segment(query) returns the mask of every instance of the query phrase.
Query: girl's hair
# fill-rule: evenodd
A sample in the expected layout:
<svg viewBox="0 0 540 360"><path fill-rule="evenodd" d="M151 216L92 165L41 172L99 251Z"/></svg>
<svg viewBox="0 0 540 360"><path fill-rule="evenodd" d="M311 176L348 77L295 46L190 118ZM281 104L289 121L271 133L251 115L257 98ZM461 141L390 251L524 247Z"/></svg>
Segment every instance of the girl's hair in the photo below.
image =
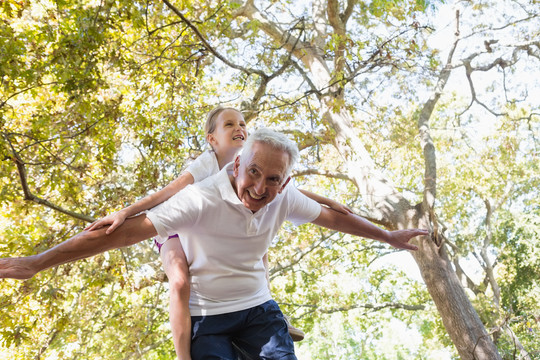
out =
<svg viewBox="0 0 540 360"><path fill-rule="evenodd" d="M270 145L272 148L286 152L289 156L288 166L287 166L285 175L288 177L292 171L292 169L298 160L299 156L299 151L295 142L291 140L282 133L271 130L267 128L259 128L249 136L244 145L242 153L247 154L251 152L253 144L258 142Z"/></svg>
<svg viewBox="0 0 540 360"><path fill-rule="evenodd" d="M238 110L232 107L229 107L217 106L208 113L205 125L205 133L206 135L210 134L214 132L216 127L216 121L220 113L221 113L226 110L232 110L238 112L242 117L243 119L243 114Z"/></svg>

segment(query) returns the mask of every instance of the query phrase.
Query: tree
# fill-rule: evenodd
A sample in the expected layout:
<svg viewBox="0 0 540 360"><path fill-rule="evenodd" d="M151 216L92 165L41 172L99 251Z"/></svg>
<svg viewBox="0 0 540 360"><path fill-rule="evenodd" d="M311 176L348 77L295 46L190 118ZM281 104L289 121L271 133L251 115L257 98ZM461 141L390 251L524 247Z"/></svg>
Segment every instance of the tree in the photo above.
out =
<svg viewBox="0 0 540 360"><path fill-rule="evenodd" d="M485 105L476 93L477 86L472 77L474 73L499 68L504 74L527 56L538 59L538 44L530 33L524 34L524 41L515 41L493 49L502 40L489 38L484 44L485 48L471 52L463 51L459 60L454 53L463 39L460 12L456 11L456 38L442 66L431 65L427 70L437 74L429 80L434 82L432 94L418 109L414 116L424 157L423 200L417 204L408 200L376 166L354 123L354 114L348 105L353 97L348 95L347 89L353 80L364 79L369 72L389 70L390 74L401 68L425 65L414 59L423 43L419 31L424 28L417 20L410 25L390 30L396 36L383 38L372 32L373 40L357 39L354 30L347 30L348 22L369 23L361 29L370 31L369 16L383 14L377 21L404 20L418 10L416 1L412 3L402 2L398 8L394 2L373 4L372 8L355 11L355 1L342 4L336 1L315 2L309 20L293 17L287 28L271 20L286 18L286 9L270 5L271 10L260 11L253 1L247 1L232 14L237 19L246 18L250 20L244 31L244 39L255 36L268 44L264 49L276 49L273 53L254 52L267 59L282 59L281 62L268 64L267 74L244 70L245 75L258 74L259 87L248 109L265 110L260 104L262 89L286 67L303 78L306 84L304 94L312 94L311 99L315 102L323 128L333 134L327 137L332 142L340 156L349 178L361 191L371 218L392 229L408 227L424 227L432 230L432 237L422 239L419 243L421 250L414 254L432 298L436 304L446 329L462 358L481 358L492 359L500 357L484 326L461 285L452 264L446 244L450 241L444 234L435 209L437 181L436 153L430 130L430 121L451 74L457 69L463 68L470 87L471 102L466 111L476 103L496 116L509 116L504 102L501 110L494 104ZM499 291L493 273L492 262L487 254L491 241L488 233L480 252L489 281L497 300ZM535 9L524 7L498 29L533 19L537 20ZM497 28L471 29L466 37L489 33L495 35ZM486 223L489 232L491 212L490 199L485 199L488 212ZM278 100L277 106L294 104L291 98L285 100L275 95ZM173 5L166 1L167 5L183 20L188 22ZM534 109L525 115L525 119L534 119ZM478 11L486 11L485 5L478 5ZM426 60L434 61L435 57L428 53ZM295 101L308 102L310 96ZM363 43L358 48L353 45Z"/></svg>
<svg viewBox="0 0 540 360"><path fill-rule="evenodd" d="M534 341L515 325L515 319L535 314L524 291L538 288L538 283L523 276L522 261L507 243L519 243L526 228L511 211L516 206L529 218L537 205L538 166L530 159L538 156L538 105L531 93L537 77L517 78L517 73L538 73L538 8L529 2L460 3L446 24L454 35L444 48L429 43L445 29L430 22L430 15L442 4L412 1L341 2L330 0L298 5L268 1L177 3L167 1L151 3L105 2L100 6L74 2L49 9L46 25L17 26L17 19L26 20L34 7L26 3L4 5L4 13L10 20L2 31L13 38L2 61L2 96L3 174L18 174L19 182L3 180L4 203L32 214L44 212L16 202L21 196L83 219L103 215L102 203L116 209L169 180L187 155L200 149L201 134L197 127L202 113L213 103L240 103L250 123L265 124L289 132L303 148L303 164L296 174L298 182L317 187L351 204L357 212L386 228L425 227L433 234L418 241L421 250L413 254L426 286L453 344L462 359L495 359L516 352L526 355ZM405 299L382 294L377 304L363 292L346 295L311 287L326 277L330 268L341 267L343 272L359 275L356 265L386 251L349 238L308 228L284 230L283 245L276 248L275 286L286 294L301 293L301 298L281 294L284 303L295 298L289 309L313 324L315 313L344 311L364 307L418 310L425 300L420 292ZM36 242L11 235L8 252L32 252ZM462 262L467 257L477 258L486 281L471 278ZM381 287L390 274L361 272L372 286ZM54 218L61 223L70 218L47 212L47 221L37 220L34 226L43 227ZM122 169L128 147L142 154ZM486 118L495 131L470 133L473 126L486 126ZM39 228L27 236L34 238L50 230ZM500 280L499 269L515 276ZM41 247L51 246L51 239L47 238ZM179 145L179 160L172 160ZM59 340L52 331L51 344Z"/></svg>

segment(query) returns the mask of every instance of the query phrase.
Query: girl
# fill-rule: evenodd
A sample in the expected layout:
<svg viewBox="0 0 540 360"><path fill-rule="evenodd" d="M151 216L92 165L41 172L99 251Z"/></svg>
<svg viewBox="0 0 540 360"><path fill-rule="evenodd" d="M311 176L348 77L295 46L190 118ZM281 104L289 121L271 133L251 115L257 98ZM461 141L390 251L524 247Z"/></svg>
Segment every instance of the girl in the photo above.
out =
<svg viewBox="0 0 540 360"><path fill-rule="evenodd" d="M244 144L247 137L246 124L242 114L237 109L226 107L217 107L208 114L205 126L206 138L212 149L203 153L182 172L180 176L163 189L140 200L126 208L99 220L90 225L86 230L93 230L108 225L107 234L111 233L129 217L154 207L168 199L186 186L202 180L216 173L227 164L232 161ZM190 283L187 260L177 235L164 239L155 240L158 246L164 269L169 281L170 293L170 320L174 346L178 359L191 359L190 352L191 319L189 309ZM318 202L343 213L351 212L348 208L334 201L306 191L301 192ZM302 331L289 325L289 332L295 341L302 340L304 335ZM264 260L268 272L266 254Z"/></svg>

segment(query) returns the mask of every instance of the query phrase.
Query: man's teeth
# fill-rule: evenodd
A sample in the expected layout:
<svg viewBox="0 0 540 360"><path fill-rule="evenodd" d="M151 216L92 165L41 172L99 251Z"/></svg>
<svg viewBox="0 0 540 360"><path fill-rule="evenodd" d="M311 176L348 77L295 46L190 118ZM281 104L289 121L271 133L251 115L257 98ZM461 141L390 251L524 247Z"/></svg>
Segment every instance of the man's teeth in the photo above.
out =
<svg viewBox="0 0 540 360"><path fill-rule="evenodd" d="M251 197L257 200L259 200L263 198L262 194L261 196L259 196L257 195L251 191L248 191Z"/></svg>
<svg viewBox="0 0 540 360"><path fill-rule="evenodd" d="M239 139L244 140L244 137L240 135L236 135L238 136L234 136L233 139L234 140L235 140Z"/></svg>

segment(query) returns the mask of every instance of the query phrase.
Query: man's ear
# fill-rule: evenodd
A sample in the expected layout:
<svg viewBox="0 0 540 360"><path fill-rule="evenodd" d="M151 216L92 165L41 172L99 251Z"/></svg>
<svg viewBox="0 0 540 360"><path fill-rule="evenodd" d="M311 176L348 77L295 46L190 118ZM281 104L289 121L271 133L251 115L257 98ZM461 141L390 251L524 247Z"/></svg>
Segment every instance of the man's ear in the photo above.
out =
<svg viewBox="0 0 540 360"><path fill-rule="evenodd" d="M240 164L240 155L237 155L235 158L233 166L233 176L235 177L239 176L238 175Z"/></svg>
<svg viewBox="0 0 540 360"><path fill-rule="evenodd" d="M290 175L285 181L278 193L282 193L282 192L287 184L288 184L291 179Z"/></svg>

